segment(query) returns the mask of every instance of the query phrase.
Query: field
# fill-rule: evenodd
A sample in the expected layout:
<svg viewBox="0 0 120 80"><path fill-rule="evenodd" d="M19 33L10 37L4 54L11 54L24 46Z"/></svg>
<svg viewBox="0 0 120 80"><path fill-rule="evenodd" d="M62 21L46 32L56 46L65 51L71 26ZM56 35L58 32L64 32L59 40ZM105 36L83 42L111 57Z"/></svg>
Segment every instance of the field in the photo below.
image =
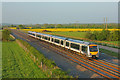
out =
<svg viewBox="0 0 120 80"><path fill-rule="evenodd" d="M47 34L58 35L65 36L75 38L85 38L86 32L43 32Z"/></svg>
<svg viewBox="0 0 120 80"><path fill-rule="evenodd" d="M68 28L69 29L65 28L67 29L63 28L55 28L57 29L53 28L55 29L23 29L21 30L29 31L33 31L40 32L45 30L50 31L60 31L64 32L69 31L102 31L104 29L74 29L70 28L72 29ZM120 29L108 29L106 30L113 31L120 31Z"/></svg>
<svg viewBox="0 0 120 80"><path fill-rule="evenodd" d="M28 30L29 31L33 31L40 32L47 34L55 35L67 37L76 39L80 39L83 40L81 39L85 40L88 38L85 37L86 33L87 32L85 32L76 31L80 29L63 29L65 30L61 29L55 29L57 30L53 29L22 29L22 32L23 30L26 34ZM116 44L115 45L119 43L120 41L100 41L100 43L114 44L112 45ZM90 31L97 30L95 31L100 31L103 29L90 29L92 30ZM86 31L91 30L89 29L81 29L81 31ZM52 31L50 32L43 32L41 31L45 30ZM119 30L117 29L110 29L108 30L114 31L115 30Z"/></svg>
<svg viewBox="0 0 120 80"><path fill-rule="evenodd" d="M2 54L3 52L2 57L2 63L5 63L3 64L2 65L2 77L5 78L46 78L46 77L45 73L40 70L34 63L22 48L14 41L12 42L3 42L2 45L3 49L2 47Z"/></svg>
<svg viewBox="0 0 120 80"><path fill-rule="evenodd" d="M83 40L87 38L85 38L86 32L43 32L41 33L49 34L62 36L76 39L83 39ZM102 43L107 43L118 44L118 42L120 42L120 41L100 41L101 43L104 42Z"/></svg>

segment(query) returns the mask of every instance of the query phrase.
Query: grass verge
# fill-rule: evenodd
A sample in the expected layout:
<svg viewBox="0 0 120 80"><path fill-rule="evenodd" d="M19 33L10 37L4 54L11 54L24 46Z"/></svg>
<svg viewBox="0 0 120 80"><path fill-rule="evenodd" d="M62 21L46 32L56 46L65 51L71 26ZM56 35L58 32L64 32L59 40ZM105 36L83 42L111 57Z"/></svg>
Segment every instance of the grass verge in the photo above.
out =
<svg viewBox="0 0 120 80"><path fill-rule="evenodd" d="M2 41L0 41L0 80L2 79Z"/></svg>
<svg viewBox="0 0 120 80"><path fill-rule="evenodd" d="M19 42L22 44L24 44L24 46L21 46L24 48L26 48L24 49L28 52L27 53L38 67L42 69L48 76L48 77L53 78L69 78L73 76L69 76L68 77L67 72L63 71L59 68L57 67L54 61L50 60L47 58L41 53L33 47L28 43L25 41L18 39L18 43Z"/></svg>
<svg viewBox="0 0 120 80"><path fill-rule="evenodd" d="M107 54L111 56L113 56L118 58L118 53L110 51L105 49L99 48L101 53L103 53Z"/></svg>
<svg viewBox="0 0 120 80"><path fill-rule="evenodd" d="M3 49L2 47L2 64L3 62L2 69L2 77L5 78L70 78L70 76L68 76L66 72L63 71L59 68L58 68L54 62L55 61L52 61L44 57L44 55L38 51L33 47L28 44L27 42L20 40L18 40L20 44L18 46L18 41L16 44L16 41L3 42L2 45Z"/></svg>
<svg viewBox="0 0 120 80"><path fill-rule="evenodd" d="M2 77L5 78L45 78L47 77L46 74L39 69L30 58L27 54L26 56L26 52L14 41L12 42L3 42L2 45L2 64L3 62L2 67Z"/></svg>

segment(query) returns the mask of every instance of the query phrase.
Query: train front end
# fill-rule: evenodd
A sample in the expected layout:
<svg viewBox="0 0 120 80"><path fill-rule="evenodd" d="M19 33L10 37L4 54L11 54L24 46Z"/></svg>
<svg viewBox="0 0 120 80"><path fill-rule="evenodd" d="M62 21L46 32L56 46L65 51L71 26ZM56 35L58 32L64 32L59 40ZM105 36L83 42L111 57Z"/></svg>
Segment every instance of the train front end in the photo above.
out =
<svg viewBox="0 0 120 80"><path fill-rule="evenodd" d="M99 49L97 45L93 44L89 45L89 52L88 50L89 57L95 58L99 58Z"/></svg>

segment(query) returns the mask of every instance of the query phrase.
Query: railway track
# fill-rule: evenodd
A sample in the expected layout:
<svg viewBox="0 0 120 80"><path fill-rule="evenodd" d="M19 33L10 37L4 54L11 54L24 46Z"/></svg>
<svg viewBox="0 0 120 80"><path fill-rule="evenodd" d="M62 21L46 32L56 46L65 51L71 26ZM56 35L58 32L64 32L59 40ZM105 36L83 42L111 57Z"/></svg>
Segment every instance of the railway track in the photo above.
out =
<svg viewBox="0 0 120 80"><path fill-rule="evenodd" d="M39 42L39 41L32 38L27 35L15 30L12 30L13 33L22 38L28 41L35 41L35 44L39 46L41 46L45 48L49 49L66 58L69 59L74 62L92 71L93 71L98 74L106 78L113 79L111 78L115 78L120 79L119 74L120 74L119 70L120 68L116 67L118 66L114 64L113 66L113 64L109 62L105 62L104 60L94 60L96 59L90 60L86 59L83 55L79 54L79 55L74 53L73 51L65 50L65 49L51 44L46 42L42 41ZM39 44L41 45L38 45Z"/></svg>

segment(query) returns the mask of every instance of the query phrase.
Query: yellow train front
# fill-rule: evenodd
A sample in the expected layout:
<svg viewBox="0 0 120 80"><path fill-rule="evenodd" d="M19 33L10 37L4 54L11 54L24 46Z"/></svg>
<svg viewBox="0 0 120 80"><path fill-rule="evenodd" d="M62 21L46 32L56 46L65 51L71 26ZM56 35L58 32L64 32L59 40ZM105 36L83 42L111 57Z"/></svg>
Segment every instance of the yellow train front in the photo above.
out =
<svg viewBox="0 0 120 80"><path fill-rule="evenodd" d="M91 43L88 47L88 57L97 58L99 58L99 50L98 45L92 44Z"/></svg>

